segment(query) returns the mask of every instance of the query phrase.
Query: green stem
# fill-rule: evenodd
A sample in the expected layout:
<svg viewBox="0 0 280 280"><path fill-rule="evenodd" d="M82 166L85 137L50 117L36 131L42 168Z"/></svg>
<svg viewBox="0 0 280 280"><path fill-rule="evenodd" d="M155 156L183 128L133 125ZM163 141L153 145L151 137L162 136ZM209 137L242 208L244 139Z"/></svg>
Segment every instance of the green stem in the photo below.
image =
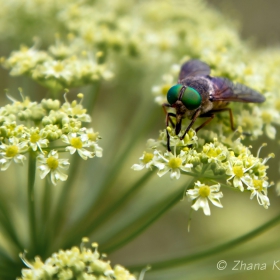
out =
<svg viewBox="0 0 280 280"><path fill-rule="evenodd" d="M48 217L50 213L51 197L52 189L52 185L49 180L45 180L44 193L43 201L42 206L42 218L44 221L48 220Z"/></svg>
<svg viewBox="0 0 280 280"><path fill-rule="evenodd" d="M36 171L36 158L34 153L30 152L29 156L28 173L28 204L29 222L30 234L32 242L32 249L35 251L37 247L37 240L36 227L35 206L35 202L34 187Z"/></svg>
<svg viewBox="0 0 280 280"><path fill-rule="evenodd" d="M102 82L98 81L93 86L92 92L86 95L85 98L86 100L82 103L84 103L84 107L87 109L87 113L90 115L92 115L93 110L96 103L97 98L100 92L101 83Z"/></svg>
<svg viewBox="0 0 280 280"><path fill-rule="evenodd" d="M58 201L56 210L54 212L53 223L54 229L53 233L58 234L58 233L61 229L63 226L66 214L67 209L66 205L69 201L69 197L71 193L71 190L74 185L74 179L76 175L77 167L78 166L81 159L77 153L75 153L72 157L70 163L70 168L68 172L68 176L67 181L63 184L63 188L60 194Z"/></svg>
<svg viewBox="0 0 280 280"><path fill-rule="evenodd" d="M56 149L55 150L62 148L63 149L64 149L69 145L61 145L59 146L53 146L45 148L44 148L41 150L48 151Z"/></svg>
<svg viewBox="0 0 280 280"><path fill-rule="evenodd" d="M11 215L11 211L10 211L8 206L4 201L0 201L0 218L1 230L7 240L7 242L9 238L13 244L14 245L17 247L18 251L22 251L23 250L23 246L20 241L16 233L16 231L12 222ZM0 247L0 255L5 252L1 252L2 248L1 249ZM5 233L6 231L6 235Z"/></svg>
<svg viewBox="0 0 280 280"><path fill-rule="evenodd" d="M203 176L203 179L212 180L216 180L214 181L222 179L227 179L227 177L225 176L216 176L212 175L214 176ZM197 178L201 178L201 174L203 173L195 173L183 171L182 170L182 174Z"/></svg>
<svg viewBox="0 0 280 280"><path fill-rule="evenodd" d="M151 209L146 212L140 217L136 220L134 222L130 227L125 227L118 232L113 234L115 235L110 239L106 240L106 244L102 248L103 251L106 251L106 253L110 253L122 247L128 243L136 237L146 229L165 213L170 209L182 199L182 189L185 190L186 183L184 183L182 187L170 198L170 196L161 201L157 204ZM194 184L195 179L193 179L188 183L189 187ZM119 241L115 242L113 241L119 238ZM109 244L111 240L111 245Z"/></svg>
<svg viewBox="0 0 280 280"><path fill-rule="evenodd" d="M41 212L42 214L40 220L40 232L38 240L38 245L40 252L40 256L44 258L44 252L46 252L46 246L48 246L48 244L51 244L51 239L52 235L50 232L52 227L50 224L50 216L52 207L52 196L51 198L52 190L52 185L50 182L50 180L46 179L45 182L44 190L43 195L41 202Z"/></svg>
<svg viewBox="0 0 280 280"><path fill-rule="evenodd" d="M126 144L124 149L120 152L119 156L115 157L116 159L112 165L111 170L108 171L109 176L106 177L102 185L102 190L99 195L98 199L102 204L103 199L107 194L108 189L112 187L118 175L131 151L138 142L134 140L137 139L141 136L139 135L145 135L147 131L151 126L157 118L157 113L147 108L145 118L141 115L141 118L137 120L133 127L135 127L133 132L133 129L129 129L125 130L130 134L129 142ZM115 142L116 148L111 147L111 150L118 150L120 144ZM93 209L88 212L92 214ZM97 205L93 205L94 208L99 206ZM123 138L126 138L124 134ZM130 136L133 135L133 137Z"/></svg>
<svg viewBox="0 0 280 280"><path fill-rule="evenodd" d="M279 215L257 228L250 232L230 241L223 244L207 250L201 252L186 256L165 261L152 263L150 264L153 271L170 268L182 265L196 261L225 251L240 245L243 243L252 239L263 233L269 229L280 223L280 213ZM145 264L127 267L131 271L135 271L143 269L147 264Z"/></svg>
<svg viewBox="0 0 280 280"><path fill-rule="evenodd" d="M142 186L148 181L154 173L155 172L145 172L147 173L143 176L137 181L134 184L131 188L116 201L113 203L111 207L107 208L105 212L96 218L93 223L90 223L88 228L84 231L84 236L89 236L91 232L92 232L103 224L115 213L122 208L129 199L139 191ZM71 239L67 240L67 243L63 246L66 247L66 248L70 246L70 245L80 241L80 234L78 235L71 236Z"/></svg>
<svg viewBox="0 0 280 280"><path fill-rule="evenodd" d="M106 177L102 183L101 191L98 196L94 198L97 202L92 204L92 205L83 216L78 223L75 223L68 231L72 233L71 240L76 240L81 238L81 236L86 236L87 232L88 224L95 223L95 220L92 222L93 213L95 213L99 206L99 203L103 203L105 197L106 197L108 189L112 188L120 171L123 167L124 163L126 162L127 158L130 154L130 152L137 142L135 139L138 139L139 135L144 134L150 127L156 119L157 115L153 110L147 110L147 112L152 112L146 114L144 120L142 116L138 121L136 126L135 124L136 129L135 133L131 132L134 136L129 138L131 139L125 147L125 148L121 153L116 159L114 163L112 163L110 169L105 172L111 175ZM65 240L65 242L69 243L69 240ZM113 150L117 149L111 148ZM89 182L92 184L92 181ZM76 230L79 229L79 231ZM70 236L67 237L70 238Z"/></svg>

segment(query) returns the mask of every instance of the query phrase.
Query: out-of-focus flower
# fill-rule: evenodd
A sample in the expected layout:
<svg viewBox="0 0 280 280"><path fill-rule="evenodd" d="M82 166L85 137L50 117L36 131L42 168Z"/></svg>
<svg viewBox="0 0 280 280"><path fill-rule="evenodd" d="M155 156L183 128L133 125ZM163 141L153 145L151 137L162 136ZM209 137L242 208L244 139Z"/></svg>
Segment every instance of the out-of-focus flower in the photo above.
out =
<svg viewBox="0 0 280 280"><path fill-rule="evenodd" d="M69 250L59 250L59 252L55 253L44 262L41 261L40 257L35 257L35 262L30 262L26 259L25 255L21 254L21 257L23 261L28 268L22 269L22 277L18 280L40 279L44 280L51 279L60 279L64 280L72 278L73 279L86 279L91 280L98 279L111 280L109 279L124 280L136 280L135 276L133 275L121 265L116 265L112 268L109 261L104 260L104 256L99 253L97 249L98 247L97 243L92 243L92 249L85 246L86 238L84 238L81 248L75 247Z"/></svg>
<svg viewBox="0 0 280 280"><path fill-rule="evenodd" d="M4 144L3 142L0 146L0 157L1 155L0 161L1 171L3 171L7 170L11 163L13 161L18 164L23 164L23 163L26 158L22 153L25 153L28 149L28 142L24 140L21 143L19 138L13 137L8 139L9 144Z"/></svg>

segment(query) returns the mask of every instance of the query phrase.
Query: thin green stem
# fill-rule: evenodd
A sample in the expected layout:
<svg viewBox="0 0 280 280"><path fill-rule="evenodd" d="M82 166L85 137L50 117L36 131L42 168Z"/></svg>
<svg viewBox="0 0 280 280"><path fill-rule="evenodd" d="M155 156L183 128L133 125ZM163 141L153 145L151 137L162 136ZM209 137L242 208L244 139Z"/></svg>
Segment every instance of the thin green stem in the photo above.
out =
<svg viewBox="0 0 280 280"><path fill-rule="evenodd" d="M34 185L35 181L36 169L36 157L34 153L30 152L29 156L28 171L28 206L29 220L29 224L30 234L32 242L31 249L32 253L34 253L37 247L37 239L36 226L35 205Z"/></svg>
<svg viewBox="0 0 280 280"><path fill-rule="evenodd" d="M76 175L76 172L78 164L81 160L81 159L77 153L75 153L72 157L70 163L70 169L68 173L69 174L66 182L64 183L63 188L60 194L56 209L54 212L53 223L53 224L55 231L53 231L53 233L56 231L55 235L59 232L62 227L64 223L64 219L67 207L66 206L66 205L69 201L69 197L71 193L71 190L74 185L74 179Z"/></svg>
<svg viewBox="0 0 280 280"><path fill-rule="evenodd" d="M137 120L137 122L132 126L137 128L133 130L127 129L126 131L130 134L129 141L125 146L125 148L121 151L120 155L116 157L116 159L112 165L111 170L108 171L109 176L106 177L102 187L102 192L99 194L98 201L102 201L103 197L107 194L108 189L112 187L115 180L118 175L131 151L136 144L138 142L134 139L138 139L140 135L144 135L151 126L156 119L157 115L158 114L151 110L148 110L147 108L147 112L151 112L152 113L147 113L144 119L141 113L141 118ZM118 150L119 143L116 143L116 148L110 148L113 150ZM124 134L123 138L126 138ZM130 136L133 135L133 137ZM94 204L93 207L95 207Z"/></svg>
<svg viewBox="0 0 280 280"><path fill-rule="evenodd" d="M8 206L4 201L0 201L0 218L1 230L4 235L5 233L5 238L7 238L7 242L9 238L15 246L16 246L19 251L23 250L23 247L18 237L15 229L13 224L12 223L11 214L10 216L11 211L10 211ZM0 254L2 253L0 247Z"/></svg>
<svg viewBox="0 0 280 280"><path fill-rule="evenodd" d="M44 258L44 252L46 252L46 247L48 247L51 242L50 240L51 240L52 235L50 232L52 228L50 225L50 214L52 207L52 195L51 197L52 191L52 185L50 182L50 180L46 179L45 182L44 188L44 192L42 193L41 206L41 212L42 214L40 220L40 232L38 238L38 245L40 252L40 256Z"/></svg>
<svg viewBox="0 0 280 280"><path fill-rule="evenodd" d="M226 179L230 177L229 176L223 175L217 176L219 175L214 176L216 175L210 176L205 175L204 174L203 179L214 180ZM192 172L182 171L182 174L187 175L198 178L199 178L203 177L201 175L207 170L202 170L201 172L197 172L197 173Z"/></svg>
<svg viewBox="0 0 280 280"><path fill-rule="evenodd" d="M118 200L113 203L112 203L111 207L107 208L104 213L97 217L94 221L94 223L90 223L88 228L84 231L84 236L88 236L95 230L103 224L115 213L122 208L129 199L133 197L147 181L151 178L154 173L155 172L145 172L147 173L143 176L131 186L127 192L121 196ZM79 242L80 236L73 236L72 239L67 240L67 242L64 246L64 247L68 247L72 244L76 242Z"/></svg>
<svg viewBox="0 0 280 280"><path fill-rule="evenodd" d="M85 106L84 106L87 110L88 114L92 115L93 110L96 103L97 98L100 92L101 82L99 81L93 85L93 89L91 89L92 92L86 95L85 102L84 101Z"/></svg>
<svg viewBox="0 0 280 280"><path fill-rule="evenodd" d="M151 209L149 209L130 226L126 226L120 230L116 233L114 235L111 239L106 240L106 244L102 249L108 253L110 253L122 247L128 243L149 227L152 224L165 213L175 205L182 199L182 192L185 188L186 183L184 183L182 187L172 196L168 196L168 198L165 198L157 204ZM188 185L191 186L193 185L195 180L193 178ZM119 240L115 243L114 240Z"/></svg>
<svg viewBox="0 0 280 280"><path fill-rule="evenodd" d="M67 147L69 145L62 145L58 146L53 146L45 148L44 148L41 150L47 151L55 149L56 150L62 148L63 149Z"/></svg>
<svg viewBox="0 0 280 280"><path fill-rule="evenodd" d="M52 186L49 180L45 180L44 192L42 202L42 219L43 221L47 221L50 213L51 198Z"/></svg>
<svg viewBox="0 0 280 280"><path fill-rule="evenodd" d="M81 236L86 236L88 233L88 224L92 223L92 217L92 213L94 213L98 207L98 203L104 203L103 202L103 198L106 196L108 189L113 187L115 181L127 158L130 154L131 149L138 143L134 140L136 139L147 130L148 130L153 123L156 119L157 115L154 111L150 110L146 110L152 114L147 113L145 116L146 119L141 118L139 121L140 124L136 126L137 128L136 132L131 134L135 135L129 139L131 139L122 152L116 159L114 163L112 163L111 168L105 172L111 175L106 177L102 183L101 191L96 199L97 203L93 203L91 207L87 211L87 213L83 216L79 222L74 224L69 230L72 234L71 239L76 240L81 238ZM68 240L64 240L66 242L70 244ZM146 121L147 118L150 121ZM69 235L67 239L71 237ZM76 230L79 229L79 231Z"/></svg>
<svg viewBox="0 0 280 280"><path fill-rule="evenodd" d="M186 256L165 261L159 262L151 263L152 270L154 271L162 269L166 269L178 266L187 264L220 253L240 245L256 237L261 234L280 223L280 213L279 215L257 228L241 236L223 244L207 250L201 252ZM140 270L147 265L145 262L145 264L127 267L131 271L135 271Z"/></svg>

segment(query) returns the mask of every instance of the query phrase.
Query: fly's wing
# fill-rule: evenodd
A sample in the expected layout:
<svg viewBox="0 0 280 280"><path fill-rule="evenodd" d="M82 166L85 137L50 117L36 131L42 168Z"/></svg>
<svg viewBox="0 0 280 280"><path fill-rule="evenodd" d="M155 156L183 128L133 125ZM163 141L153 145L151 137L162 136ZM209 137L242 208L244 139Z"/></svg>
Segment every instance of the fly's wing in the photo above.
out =
<svg viewBox="0 0 280 280"><path fill-rule="evenodd" d="M213 77L209 77L209 78L213 84L214 88L214 93L212 97L211 95L211 101L223 101L244 102L257 103L261 103L265 101L265 97L263 95L256 91L242 84L238 83L234 83L229 80L225 78Z"/></svg>
<svg viewBox="0 0 280 280"><path fill-rule="evenodd" d="M179 80L178 81L179 83L183 80L188 77L195 76L206 76L210 74L210 67L205 63L199 60L190 60L182 65L179 76Z"/></svg>

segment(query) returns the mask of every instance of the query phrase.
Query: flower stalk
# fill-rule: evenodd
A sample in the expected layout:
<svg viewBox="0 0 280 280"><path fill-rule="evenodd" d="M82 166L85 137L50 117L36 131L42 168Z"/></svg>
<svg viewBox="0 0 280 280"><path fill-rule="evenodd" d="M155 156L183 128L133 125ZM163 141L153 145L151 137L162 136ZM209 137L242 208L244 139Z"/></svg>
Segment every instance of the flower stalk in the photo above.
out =
<svg viewBox="0 0 280 280"><path fill-rule="evenodd" d="M28 168L28 192L27 190L28 196L28 203L29 223L29 229L32 240L32 247L31 249L32 253L35 252L36 248L38 244L37 235L36 218L35 191L35 187L36 167L36 157L33 151L29 153Z"/></svg>

